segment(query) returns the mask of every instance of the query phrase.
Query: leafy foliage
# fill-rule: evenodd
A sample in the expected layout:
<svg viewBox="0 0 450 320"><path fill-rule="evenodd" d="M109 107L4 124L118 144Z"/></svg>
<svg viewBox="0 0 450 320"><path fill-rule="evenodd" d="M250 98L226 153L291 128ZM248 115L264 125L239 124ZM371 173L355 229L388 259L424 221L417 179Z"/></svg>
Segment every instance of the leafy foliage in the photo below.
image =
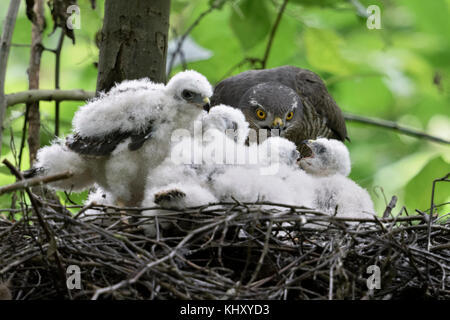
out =
<svg viewBox="0 0 450 320"><path fill-rule="evenodd" d="M234 7L231 15L230 16L230 25L234 33L245 51L253 47L267 37L271 26L270 20L271 16L269 12L265 1L242 0L238 5Z"/></svg>

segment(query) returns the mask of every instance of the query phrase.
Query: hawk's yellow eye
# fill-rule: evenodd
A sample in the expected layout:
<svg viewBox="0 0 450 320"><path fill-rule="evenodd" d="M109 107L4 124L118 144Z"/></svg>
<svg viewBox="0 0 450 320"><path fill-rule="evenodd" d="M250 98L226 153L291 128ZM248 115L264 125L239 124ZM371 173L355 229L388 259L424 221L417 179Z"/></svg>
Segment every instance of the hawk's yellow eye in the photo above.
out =
<svg viewBox="0 0 450 320"><path fill-rule="evenodd" d="M265 119L266 115L266 112L261 109L257 109L256 113L257 117L261 120Z"/></svg>
<svg viewBox="0 0 450 320"><path fill-rule="evenodd" d="M286 120L291 120L293 118L294 114L294 112L292 111L290 112L286 115Z"/></svg>

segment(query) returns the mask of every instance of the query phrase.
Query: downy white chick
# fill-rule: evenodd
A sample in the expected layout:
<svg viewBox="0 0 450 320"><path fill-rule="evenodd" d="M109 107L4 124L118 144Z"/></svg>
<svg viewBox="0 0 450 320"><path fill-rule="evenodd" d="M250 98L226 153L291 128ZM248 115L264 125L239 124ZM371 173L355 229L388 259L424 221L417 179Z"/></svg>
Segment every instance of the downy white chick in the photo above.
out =
<svg viewBox="0 0 450 320"><path fill-rule="evenodd" d="M246 202L266 201L271 202L295 205L310 206L312 202L313 196L311 185L311 177L297 167L296 162L299 156L296 146L293 142L281 137L270 137L258 146L258 163L241 166L228 166L225 171L213 177L213 181L212 188L216 196L222 200L230 200L232 197L239 201Z"/></svg>
<svg viewBox="0 0 450 320"><path fill-rule="evenodd" d="M315 193L313 207L334 216L336 210L336 216L340 217L357 218L372 218L375 213L373 203L367 191L346 176L350 174L351 163L348 150L342 142L332 139L320 138L316 140L309 140L305 142L306 146L311 150L311 156L300 158L299 162L299 166L314 177L314 191Z"/></svg>
<svg viewBox="0 0 450 320"><path fill-rule="evenodd" d="M217 202L217 198L210 192L210 176L218 170L223 170L230 154L236 152L236 148L243 148L248 132L248 125L241 111L224 105L219 105L210 110L199 119L198 127L194 128L194 135L189 134L176 137L172 137L172 143L170 155L157 167L150 172L142 207L149 207L160 206L166 209L181 209L187 207L199 206ZM153 236L156 230L151 221L142 226L149 236ZM152 216L161 214L162 210L150 210L142 213L146 216ZM169 223L161 223L162 228L168 227Z"/></svg>
<svg viewBox="0 0 450 320"><path fill-rule="evenodd" d="M119 84L108 93L104 93L78 110L73 120L73 134L68 137L64 144L60 141L39 150L36 168L39 173L49 175L68 170L75 172L73 177L50 185L57 189L78 191L90 187L96 183L115 200L116 204L123 206L138 206L142 200L149 170L159 165L167 156L172 132L177 129L191 130L194 121L202 112L204 106L209 107L209 98L212 93L212 87L204 76L191 70L178 73L165 85L152 83L147 80L134 80Z"/></svg>

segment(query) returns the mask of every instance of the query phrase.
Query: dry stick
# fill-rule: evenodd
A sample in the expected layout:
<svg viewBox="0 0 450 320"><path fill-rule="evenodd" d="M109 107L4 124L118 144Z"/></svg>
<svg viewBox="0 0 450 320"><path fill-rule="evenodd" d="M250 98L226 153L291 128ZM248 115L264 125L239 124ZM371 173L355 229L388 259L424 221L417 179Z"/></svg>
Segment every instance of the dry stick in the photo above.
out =
<svg viewBox="0 0 450 320"><path fill-rule="evenodd" d="M350 121L358 122L375 126L382 127L394 130L404 134L418 138L421 138L436 142L447 144L450 144L450 141L445 139L433 136L417 130L401 126L394 122L389 121L380 119L374 119L348 113L344 113L345 120Z"/></svg>
<svg viewBox="0 0 450 320"><path fill-rule="evenodd" d="M14 183L6 186L0 187L0 195L1 195L5 193L14 191L38 185L56 181L66 179L72 177L73 175L74 174L69 171L49 176L40 177L36 177L19 181L19 182Z"/></svg>
<svg viewBox="0 0 450 320"><path fill-rule="evenodd" d="M392 211L395 207L397 202L397 196L394 195L391 199L391 200L385 210L382 217L384 219L388 218Z"/></svg>
<svg viewBox="0 0 450 320"><path fill-rule="evenodd" d="M181 53L181 48L183 44L187 37L192 31L200 22L205 16L209 14L216 9L221 7L227 0L216 0L211 3L209 8L200 14L194 22L190 25L186 31L182 36L178 42L177 45L176 49L173 53L170 61L169 66L167 73L169 75L171 73L176 55Z"/></svg>
<svg viewBox="0 0 450 320"><path fill-rule="evenodd" d="M254 67L256 63L260 63L260 69L265 69L275 35L287 4L289 0L284 0L283 4L282 4L278 13L270 34L269 38L264 54L263 58L247 57L244 58L230 69L221 79L223 79L228 76L236 69L242 66L247 63L249 63Z"/></svg>
<svg viewBox="0 0 450 320"><path fill-rule="evenodd" d="M31 191L28 187L25 187L25 190L28 195L33 208L39 223L43 229L45 234L46 234L47 240L50 246L53 245L54 249L53 255L57 263L59 274L61 278L62 283L67 291L69 297L71 297L70 290L66 286L66 280L64 268L60 258L56 240L49 226L46 222L39 209L39 205ZM17 179L22 180L24 179L23 175L5 158L2 162L7 166L11 173L15 175Z"/></svg>
<svg viewBox="0 0 450 320"><path fill-rule="evenodd" d="M261 68L265 70L267 62L269 56L274 38L280 22L286 7L289 0L284 0L283 4L281 6L273 26L271 31L266 49L263 58L261 62Z"/></svg>
<svg viewBox="0 0 450 320"><path fill-rule="evenodd" d="M85 91L81 89L69 90L49 90L38 89L34 90L31 90L14 93L6 95L6 101L8 107L18 104L23 103L30 103L43 100L48 101L85 101L94 98L96 92Z"/></svg>
<svg viewBox="0 0 450 320"><path fill-rule="evenodd" d="M11 0L10 4L3 28L3 32L1 37L0 50L0 154L1 156L2 139L3 125L3 121L5 113L7 107L6 98L4 92L6 72L8 58L11 44L11 40L19 7L21 0Z"/></svg>
<svg viewBox="0 0 450 320"><path fill-rule="evenodd" d="M65 32L62 28L61 33L57 47L55 51L55 89L59 90L60 88L60 70L61 52L65 36ZM55 101L55 136L58 137L59 135L59 129L60 107L60 101Z"/></svg>
<svg viewBox="0 0 450 320"><path fill-rule="evenodd" d="M218 225L225 222L230 221L240 214L240 212L237 212L220 220L204 226L194 230L185 236L171 252L167 255L155 261L150 262L145 265L133 278L124 280L117 283L108 287L97 289L91 300L96 300L100 295L105 293L114 291L126 285L132 284L138 281L140 277L152 267L164 262L169 259L172 259L185 244L195 235L203 231L213 228Z"/></svg>
<svg viewBox="0 0 450 320"><path fill-rule="evenodd" d="M427 250L430 251L431 245L431 224L433 216L434 208L434 200L435 186L437 182L450 182L449 178L450 176L450 172L443 177L439 179L435 179L433 182L432 189L431 198L430 213L428 223L428 227L427 246Z"/></svg>
<svg viewBox="0 0 450 320"><path fill-rule="evenodd" d="M266 235L264 244L262 252L256 268L248 284L249 285L255 280L259 273L264 261L265 257L267 254L269 247L269 240L271 235L273 224L271 220L269 220L269 226L266 232Z"/></svg>
<svg viewBox="0 0 450 320"><path fill-rule="evenodd" d="M20 169L22 168L21 163L22 165L22 158L23 152L25 148L25 144L27 128L28 120L28 114L29 108L26 108L24 116L24 120L22 129L22 133L20 147L18 159L18 168Z"/></svg>

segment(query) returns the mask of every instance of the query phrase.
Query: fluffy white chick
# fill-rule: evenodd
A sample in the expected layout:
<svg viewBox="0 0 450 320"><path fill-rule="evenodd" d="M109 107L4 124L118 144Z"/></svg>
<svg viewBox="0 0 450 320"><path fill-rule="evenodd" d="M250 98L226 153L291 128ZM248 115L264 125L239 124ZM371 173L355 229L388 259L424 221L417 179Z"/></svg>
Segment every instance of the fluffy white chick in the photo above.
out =
<svg viewBox="0 0 450 320"><path fill-rule="evenodd" d="M143 78L141 79L129 80L125 80L117 84L112 88L108 91L108 95L120 93L127 91L133 91L133 92L141 90L154 89L163 89L165 84L161 83L156 83L147 78Z"/></svg>
<svg viewBox="0 0 450 320"><path fill-rule="evenodd" d="M312 153L310 156L302 157L299 161L299 166L306 172L316 176L328 176L336 174L340 174L344 176L349 176L351 169L351 162L349 152L346 146L339 140L323 138L319 138L317 139L304 141L304 144L310 149Z"/></svg>
<svg viewBox="0 0 450 320"><path fill-rule="evenodd" d="M222 200L230 200L232 197L240 201L247 202L266 201L287 204L309 206L311 203L313 194L310 181L311 177L306 174L297 167L296 164L299 154L294 143L284 138L278 137L270 137L258 146L258 162L242 166L228 166L225 171L212 177L212 188L216 197Z"/></svg>
<svg viewBox="0 0 450 320"><path fill-rule="evenodd" d="M315 193L313 207L333 215L340 217L357 218L371 218L375 213L373 203L367 191L347 177L350 172L351 164L348 150L342 142L332 139L327 139L322 138L315 140L309 140L305 142L307 147L311 149L311 156L299 159L299 164L305 171L309 173L315 178L314 185Z"/></svg>
<svg viewBox="0 0 450 320"><path fill-rule="evenodd" d="M215 106L200 119L200 134L195 134L195 128L193 136L191 132L183 132L189 134L176 137L172 137L171 149L168 157L157 167L150 171L147 184L147 189L164 188L169 184L182 181L183 182L193 184L203 184L213 172L227 163L228 159L227 152L231 153L240 145L244 144L248 131L248 125L241 111L227 106ZM150 194L145 198L152 198Z"/></svg>
<svg viewBox="0 0 450 320"><path fill-rule="evenodd" d="M245 148L244 144L248 133L248 125L241 111L224 105L214 107L201 118L200 126L197 134L191 134L174 138L172 142L170 155L157 167L149 174L144 200L141 206L146 207L159 206L166 209L177 209L205 205L210 203L217 202L217 198L213 195L210 189L211 176L219 171L222 171L227 162L230 154L235 153L238 148ZM151 220L142 225L148 236L154 236L156 231L154 223ZM165 210L149 210L142 213L146 216L162 215ZM163 229L171 225L167 223L160 223Z"/></svg>
<svg viewBox="0 0 450 320"><path fill-rule="evenodd" d="M79 156L85 166L71 166L71 162L61 163L61 169L76 171L82 168L87 168L83 175L89 175L90 181L97 183L105 192L110 193L118 205L138 206L142 200L149 170L160 164L167 156L172 132L177 129L191 130L194 120L201 114L204 107L209 107L209 98L212 93L212 87L204 76L194 71L190 70L176 74L166 85L154 84L147 80L135 80L119 84L108 93L103 94L78 110L73 120L73 134L66 139L65 146L59 144L60 148L66 148ZM53 187L68 190L74 189L74 179L68 179ZM50 171L54 162L38 161L45 175ZM41 159L48 159L45 149L40 154ZM79 188L85 188L91 186L87 183Z"/></svg>
<svg viewBox="0 0 450 320"><path fill-rule="evenodd" d="M65 145L65 141L61 139L57 139L50 146L46 146L38 150L36 163L34 168L25 173L27 177L36 174L54 175L68 170L72 172L73 176L69 179L57 181L50 184L54 189L62 189L68 191L73 191L77 192L89 187L95 182L90 168L85 160L77 153L72 151Z"/></svg>

